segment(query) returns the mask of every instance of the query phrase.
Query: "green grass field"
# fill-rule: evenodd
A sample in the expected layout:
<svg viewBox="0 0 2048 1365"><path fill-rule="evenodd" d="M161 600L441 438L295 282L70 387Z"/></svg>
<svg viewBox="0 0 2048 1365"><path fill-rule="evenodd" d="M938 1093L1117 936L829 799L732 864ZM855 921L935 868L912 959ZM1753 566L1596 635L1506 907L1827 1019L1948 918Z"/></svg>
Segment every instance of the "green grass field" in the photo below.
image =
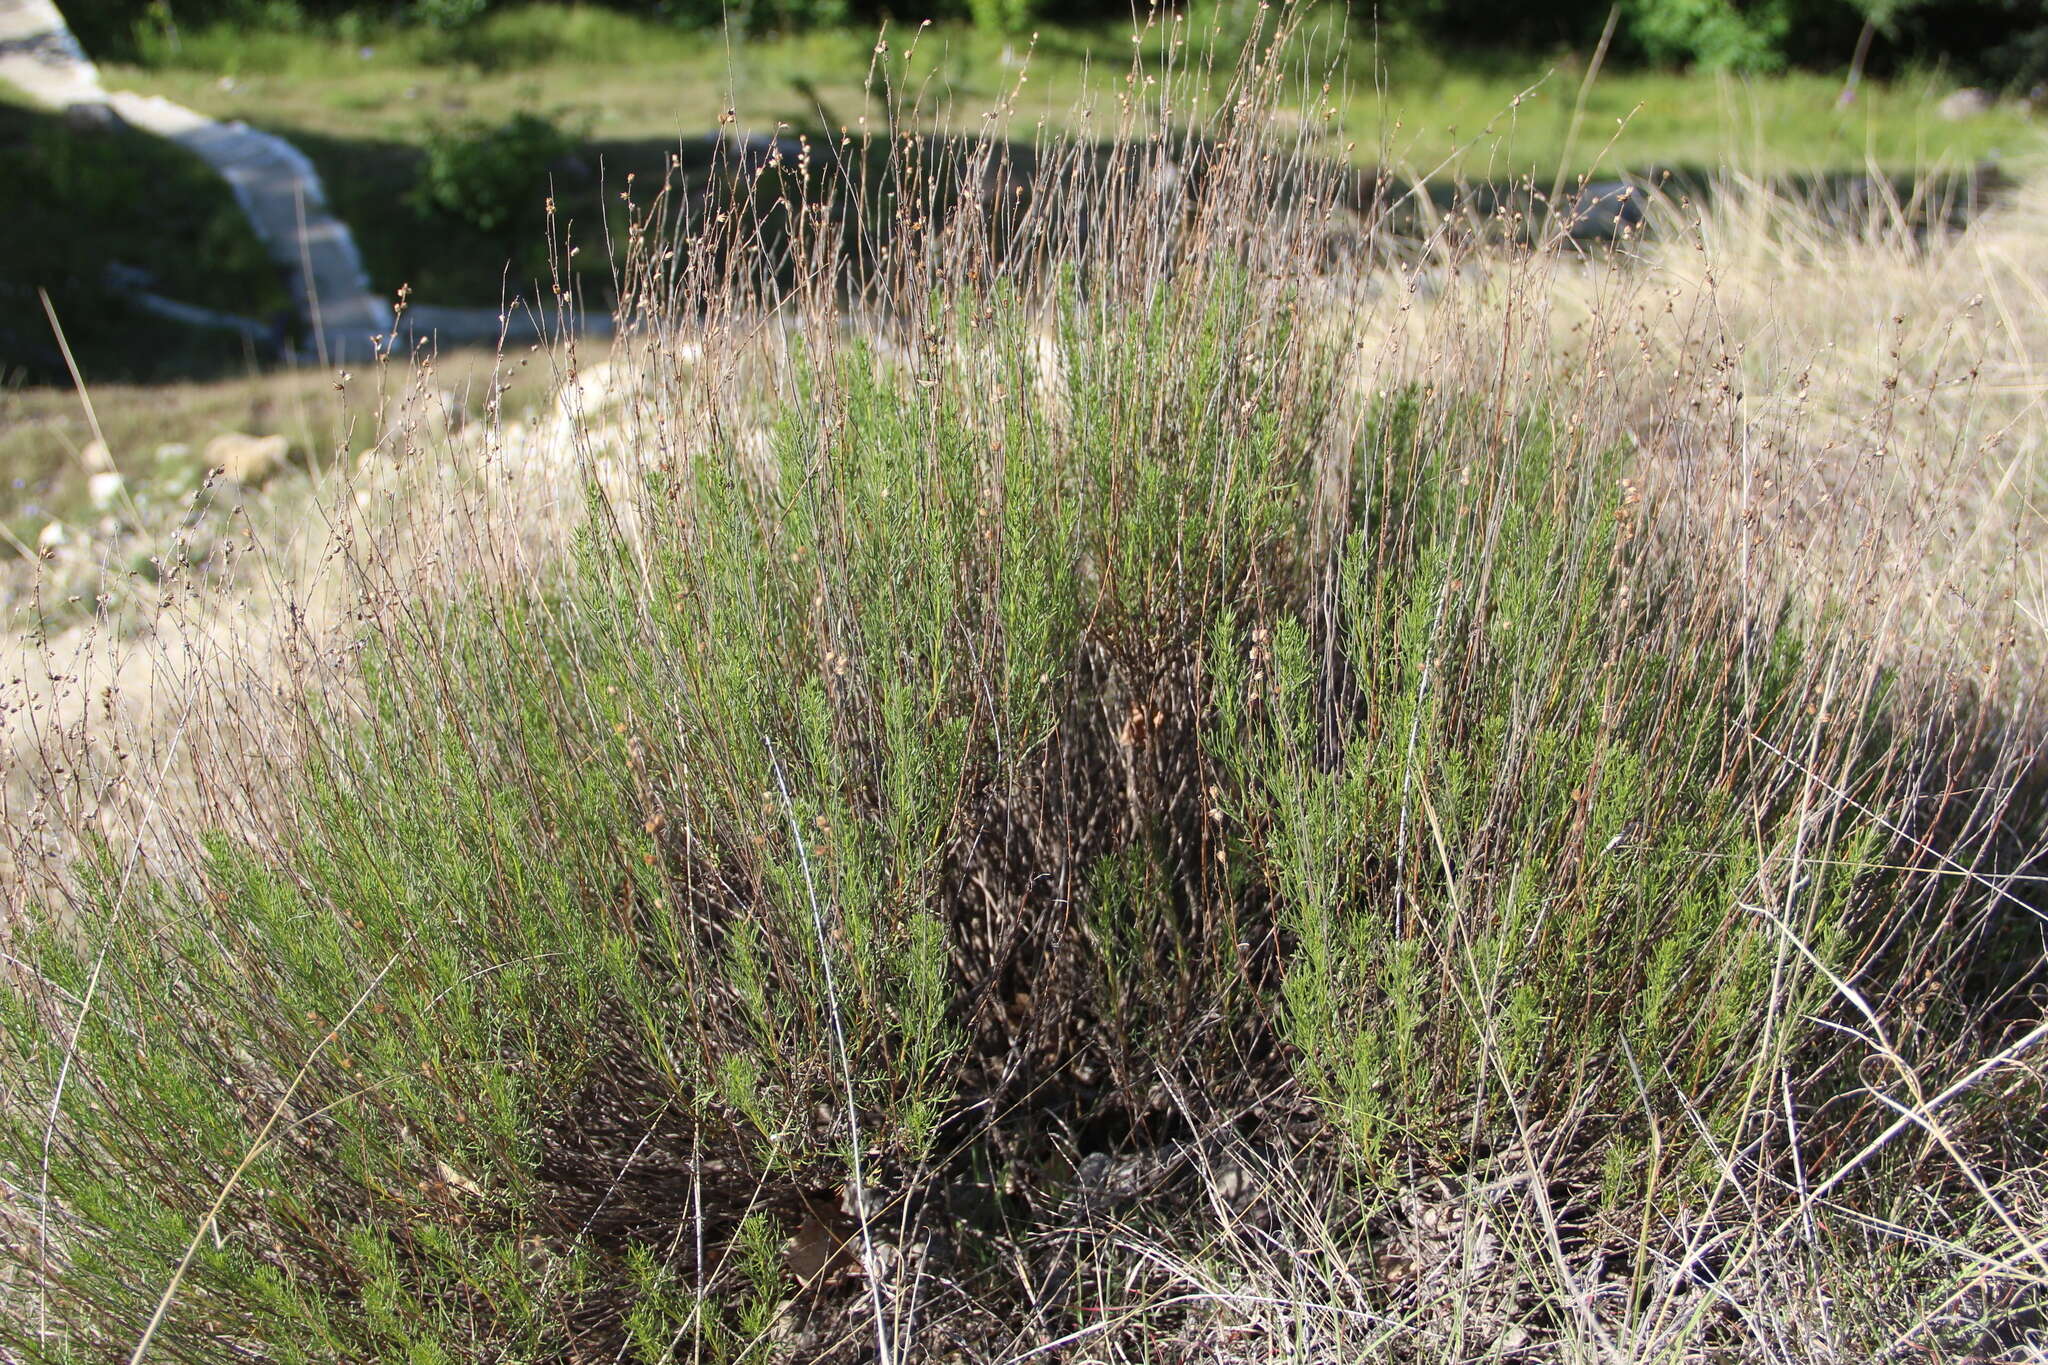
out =
<svg viewBox="0 0 2048 1365"><path fill-rule="evenodd" d="M174 478L190 483L209 440L225 432L285 436L298 464L319 467L362 451L382 436L414 375L402 356L387 375L372 370L338 386L334 376L311 366L277 371L250 364L240 375L229 365L226 377L173 379L144 383L88 380L93 418L119 468L142 488ZM96 519L87 495L88 472L78 460L96 430L74 388L55 384L0 390L0 520L13 544L32 544L50 520L88 522ZM481 414L494 376L503 386L502 399L513 413L546 400L549 369L521 367L517 357L501 366L491 351L466 350L436 356L431 388L451 392L465 413Z"/></svg>
<svg viewBox="0 0 2048 1365"><path fill-rule="evenodd" d="M869 31L735 38L676 30L602 10L540 5L494 15L456 37L417 31L359 32L353 40L236 31L187 35L177 51L161 47L152 66L110 68L118 83L166 94L212 113L339 138L414 143L439 119L503 117L517 110L556 111L603 139L660 141L710 131L729 107L750 130L821 126L820 104L838 125L881 116L884 84L918 107L924 128L979 134L985 115L1014 96L1013 134L1111 127L1122 98L1149 99L1126 85L1134 47L1155 74L1166 59L1201 65L1215 48L1219 81L1234 67L1237 35L1184 22L1041 29L1035 40L1003 38L960 25L895 27L882 54ZM1705 74L1604 71L1588 90L1576 132L1572 125L1589 54L1444 57L1411 50L1385 51L1325 20L1304 27L1281 116L1316 128L1330 154L1404 173L1506 177L1681 164L1711 168L1728 162L1756 174L1956 166L2023 149L2035 129L2013 105L1960 124L1939 120L1933 106L1954 86L1934 74L1866 85L1853 106L1838 110L1839 77L1808 73L1748 79Z"/></svg>

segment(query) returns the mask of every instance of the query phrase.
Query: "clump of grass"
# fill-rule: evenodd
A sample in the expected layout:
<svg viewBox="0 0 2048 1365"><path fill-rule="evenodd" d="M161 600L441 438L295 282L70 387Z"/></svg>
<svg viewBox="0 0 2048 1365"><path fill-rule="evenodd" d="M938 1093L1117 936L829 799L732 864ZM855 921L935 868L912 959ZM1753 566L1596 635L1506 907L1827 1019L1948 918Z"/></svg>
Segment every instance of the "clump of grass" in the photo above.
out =
<svg viewBox="0 0 2048 1365"><path fill-rule="evenodd" d="M2036 915L2013 880L2040 835L2023 742L1974 728L1969 688L1936 705L1863 636L1778 587L1737 594L1698 581L1698 548L1656 531L1614 427L1456 357L1424 385L1377 381L1355 353L1367 295L1324 272L1335 187L1264 121L1286 76L1253 60L1219 120L1190 135L1048 154L1018 195L993 143L841 161L880 178L763 206L755 192L634 220L624 414L561 426L583 513L572 543L538 559L517 526L479 528L449 595L392 592L394 561L364 552L359 631L285 694L288 737L197 779L224 811L242 782L282 804L277 818L93 849L9 946L0 1149L17 1297L3 1320L21 1358L713 1359L1136 1356L1158 1338L1217 1355L1771 1355L1790 1321L1845 1357L2006 1329L2041 1287L2025 1200L2039 1143ZM481 450L479 496L510 478L505 442Z"/></svg>

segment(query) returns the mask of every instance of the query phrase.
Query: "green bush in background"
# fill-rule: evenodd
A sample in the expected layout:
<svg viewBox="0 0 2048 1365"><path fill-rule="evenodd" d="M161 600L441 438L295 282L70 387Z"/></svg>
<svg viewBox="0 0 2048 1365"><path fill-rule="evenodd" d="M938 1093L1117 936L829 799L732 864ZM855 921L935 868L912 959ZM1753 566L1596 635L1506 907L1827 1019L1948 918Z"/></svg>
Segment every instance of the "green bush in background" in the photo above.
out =
<svg viewBox="0 0 2048 1365"><path fill-rule="evenodd" d="M458 28L480 17L487 12L490 0L412 0L411 14L415 21L431 27L446 29Z"/></svg>
<svg viewBox="0 0 2048 1365"><path fill-rule="evenodd" d="M1659 63L1698 64L1721 69L1768 70L1785 64L1785 45L1795 23L1786 0L1739 8L1729 0L1635 0L1626 6L1626 35L1647 59Z"/></svg>
<svg viewBox="0 0 2048 1365"><path fill-rule="evenodd" d="M424 159L408 202L417 213L460 221L513 248L541 241L550 165L575 149L579 139L545 115L523 112L497 124L470 122L436 130L427 140Z"/></svg>

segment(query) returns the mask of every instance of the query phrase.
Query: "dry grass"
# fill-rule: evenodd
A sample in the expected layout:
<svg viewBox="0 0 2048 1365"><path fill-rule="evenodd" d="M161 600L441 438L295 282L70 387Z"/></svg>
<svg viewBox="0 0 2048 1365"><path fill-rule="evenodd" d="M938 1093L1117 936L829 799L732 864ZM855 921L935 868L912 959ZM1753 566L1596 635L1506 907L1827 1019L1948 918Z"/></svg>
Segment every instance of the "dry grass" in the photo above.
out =
<svg viewBox="0 0 2048 1365"><path fill-rule="evenodd" d="M2043 177L2032 172L1961 230L1927 230L1915 208L1880 194L1865 206L1843 208L1731 175L1705 204L1644 188L1648 224L1609 255L1466 253L1448 223L1401 281L1380 283L1360 363L1368 386L1411 380L1470 385L1488 373L1515 402L1546 401L1634 452L1636 491L1657 523L1741 590L1762 595L1788 586L1817 613L1839 609L1891 661L1944 679L1960 668L1988 674L1994 692L2023 711L2038 701L2030 659L2044 647L2044 399L2041 283L2048 253L2035 226L2044 206Z"/></svg>

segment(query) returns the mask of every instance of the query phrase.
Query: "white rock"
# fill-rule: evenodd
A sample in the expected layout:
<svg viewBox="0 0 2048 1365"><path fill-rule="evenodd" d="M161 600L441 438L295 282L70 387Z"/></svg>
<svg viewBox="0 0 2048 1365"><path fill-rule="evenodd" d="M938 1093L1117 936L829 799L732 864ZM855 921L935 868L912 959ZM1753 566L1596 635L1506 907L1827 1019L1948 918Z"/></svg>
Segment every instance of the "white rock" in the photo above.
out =
<svg viewBox="0 0 2048 1365"><path fill-rule="evenodd" d="M1947 121L1960 121L1985 114L1991 110L1993 103L1991 96L1981 88L1965 87L1954 92L1942 100L1937 107L1938 116Z"/></svg>
<svg viewBox="0 0 2048 1365"><path fill-rule="evenodd" d="M582 368L573 381L565 381L557 391L554 400L555 424L560 431L574 432L602 424L601 419L609 419L630 410L635 401L645 396L654 379L644 366L616 365L606 362Z"/></svg>
<svg viewBox="0 0 2048 1365"><path fill-rule="evenodd" d="M1067 364L1061 341L1055 333L1046 328L1033 332L1029 345L1035 395L1038 402L1056 418L1065 419L1068 407Z"/></svg>
<svg viewBox="0 0 2048 1365"><path fill-rule="evenodd" d="M274 473L287 455L288 443L282 435L259 437L230 432L216 436L206 445L204 458L209 467L219 470L224 477L239 484L250 486L260 485Z"/></svg>
<svg viewBox="0 0 2048 1365"><path fill-rule="evenodd" d="M739 454L756 468L764 470L771 468L775 453L774 435L765 427L755 425L741 434L737 443Z"/></svg>

